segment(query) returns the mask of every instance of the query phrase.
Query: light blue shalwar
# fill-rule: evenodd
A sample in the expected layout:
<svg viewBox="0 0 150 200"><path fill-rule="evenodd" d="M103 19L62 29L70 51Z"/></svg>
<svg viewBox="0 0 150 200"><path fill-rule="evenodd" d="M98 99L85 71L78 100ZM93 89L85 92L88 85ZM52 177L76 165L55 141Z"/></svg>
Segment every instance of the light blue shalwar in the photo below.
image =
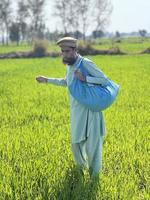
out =
<svg viewBox="0 0 150 200"><path fill-rule="evenodd" d="M70 107L71 129L71 139L72 149L75 161L77 166L81 167L88 166L89 170L91 176L97 175L101 171L102 163L102 149L103 137L105 133L105 126L102 112L94 112L85 107L79 103L73 98L68 89L68 94L70 102ZM88 84L102 84L102 85L107 83L108 79L101 70L100 71L90 59L84 58L83 61L83 65L91 76L86 76L86 80ZM79 54L76 61L73 65L67 67L66 78L48 78L48 82L53 84L62 86L66 86L66 87L70 85L73 79L75 70L76 70L82 58Z"/></svg>

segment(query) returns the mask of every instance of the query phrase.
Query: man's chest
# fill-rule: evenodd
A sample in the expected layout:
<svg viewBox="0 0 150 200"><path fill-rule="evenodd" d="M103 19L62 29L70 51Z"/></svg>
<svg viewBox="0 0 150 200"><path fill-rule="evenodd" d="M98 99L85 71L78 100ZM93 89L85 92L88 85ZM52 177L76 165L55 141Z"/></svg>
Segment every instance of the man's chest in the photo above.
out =
<svg viewBox="0 0 150 200"><path fill-rule="evenodd" d="M67 85L70 85L74 78L74 75L76 70L80 71L78 67L79 66L69 67L68 65L67 69L66 74Z"/></svg>

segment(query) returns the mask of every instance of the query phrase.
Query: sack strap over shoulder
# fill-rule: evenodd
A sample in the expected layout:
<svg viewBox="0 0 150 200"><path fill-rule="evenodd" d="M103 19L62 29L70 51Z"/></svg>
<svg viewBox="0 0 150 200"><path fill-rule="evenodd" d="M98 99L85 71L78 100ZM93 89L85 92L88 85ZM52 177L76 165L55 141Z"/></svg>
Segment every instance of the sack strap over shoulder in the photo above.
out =
<svg viewBox="0 0 150 200"><path fill-rule="evenodd" d="M82 56L81 58L77 66L78 66L79 70L82 66L81 67L82 63L82 62L84 58Z"/></svg>

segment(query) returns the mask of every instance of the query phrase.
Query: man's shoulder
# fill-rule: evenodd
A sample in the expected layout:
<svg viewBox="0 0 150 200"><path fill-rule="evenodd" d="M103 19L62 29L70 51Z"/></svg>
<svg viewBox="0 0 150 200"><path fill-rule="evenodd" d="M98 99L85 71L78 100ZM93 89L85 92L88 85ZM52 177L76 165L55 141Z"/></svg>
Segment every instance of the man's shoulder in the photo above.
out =
<svg viewBox="0 0 150 200"><path fill-rule="evenodd" d="M88 63L93 63L92 60L88 59L90 58L84 57L83 58L83 62Z"/></svg>
<svg viewBox="0 0 150 200"><path fill-rule="evenodd" d="M89 64L91 64L89 65L94 64L93 61L88 58L84 57L83 58L83 64L86 64L84 65Z"/></svg>
<svg viewBox="0 0 150 200"><path fill-rule="evenodd" d="M96 65L93 63L93 61L86 57L84 57L83 60L83 65L86 67L90 66L88 67L92 66L91 67Z"/></svg>

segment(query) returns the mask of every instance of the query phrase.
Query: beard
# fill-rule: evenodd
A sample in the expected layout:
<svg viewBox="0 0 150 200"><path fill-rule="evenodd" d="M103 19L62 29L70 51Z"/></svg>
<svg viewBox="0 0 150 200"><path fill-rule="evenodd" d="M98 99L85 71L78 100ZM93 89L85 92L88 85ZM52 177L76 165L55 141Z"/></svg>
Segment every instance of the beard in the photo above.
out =
<svg viewBox="0 0 150 200"><path fill-rule="evenodd" d="M73 65L75 62L77 58L71 58L65 59L63 58L62 60L64 64Z"/></svg>

